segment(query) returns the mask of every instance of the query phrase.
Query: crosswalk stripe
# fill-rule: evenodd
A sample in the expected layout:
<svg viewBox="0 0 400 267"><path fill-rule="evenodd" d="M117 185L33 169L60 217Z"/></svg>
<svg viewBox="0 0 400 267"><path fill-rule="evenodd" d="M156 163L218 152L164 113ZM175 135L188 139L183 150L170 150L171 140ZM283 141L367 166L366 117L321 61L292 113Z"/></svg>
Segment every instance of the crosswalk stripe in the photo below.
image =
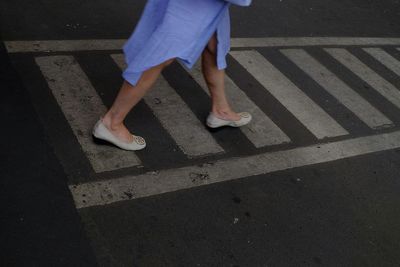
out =
<svg viewBox="0 0 400 267"><path fill-rule="evenodd" d="M198 156L217 153L224 152L223 148L219 146L209 131L206 130L204 123L197 118L186 104L170 85L168 83L162 75L160 75L155 84L153 89L148 92L144 97L146 104L150 107L165 129L168 131L182 151L189 156ZM116 63L121 69L125 69L125 63L123 54L113 54L111 56Z"/></svg>
<svg viewBox="0 0 400 267"><path fill-rule="evenodd" d="M326 51L333 57L363 80L383 96L392 103L396 106L400 108L400 91L393 85L375 72L369 67L345 49L339 48L325 48L325 52Z"/></svg>
<svg viewBox="0 0 400 267"><path fill-rule="evenodd" d="M381 48L363 48L364 52L365 51L377 60L399 76L400 76L400 61L395 58Z"/></svg>
<svg viewBox="0 0 400 267"><path fill-rule="evenodd" d="M261 110L256 104L252 102L242 90L225 74L225 88L228 99L234 106L237 111L247 111L251 113L253 118L251 123L241 128L240 129L254 145L257 148L265 146L286 143L290 142L290 138L267 116ZM189 73L207 94L210 95L209 91L201 71L201 61L199 60L193 67L191 70L187 70Z"/></svg>
<svg viewBox="0 0 400 267"><path fill-rule="evenodd" d="M273 152L269 152L238 158L237 157L219 160L210 164L204 164L149 172L135 176L129 175L112 179L71 185L69 187L74 199L77 209L110 204L117 202L141 198L202 186L258 175L305 166L333 161L371 153L400 148L400 131L394 132L339 141Z"/></svg>
<svg viewBox="0 0 400 267"><path fill-rule="evenodd" d="M341 80L324 66L305 51L301 49L282 49L281 52L312 78L346 107L356 115L371 128L379 128L394 124L390 120L357 93L348 86Z"/></svg>
<svg viewBox="0 0 400 267"><path fill-rule="evenodd" d="M35 60L47 81L48 85L62 110L83 150L90 162L95 172L100 172L116 170L122 168L135 166L142 163L139 159L132 151L125 151L109 146L101 146L94 143L92 137L91 130L97 119L106 112L106 108L85 74L73 56L46 56L44 57L36 57Z"/></svg>
<svg viewBox="0 0 400 267"><path fill-rule="evenodd" d="M331 46L335 45L340 46L369 45L399 45L400 38L393 38L359 37L263 37L259 38L231 38L231 47L235 48L238 47L282 47L305 46Z"/></svg>
<svg viewBox="0 0 400 267"><path fill-rule="evenodd" d="M400 45L400 38L387 38L365 37L268 37L264 38L231 38L231 48L248 47L282 47L305 46L324 46L340 45L344 46L363 45ZM5 41L4 43L8 52L10 53L33 52L54 52L77 51L110 50L119 50L127 40L125 39L96 39L88 40L37 40L29 41L23 40L15 41Z"/></svg>
<svg viewBox="0 0 400 267"><path fill-rule="evenodd" d="M254 50L248 50L246 51L234 51L230 52L233 57L257 80L279 101L311 132L318 138L332 137L345 135L349 133L341 126L320 107L306 95L264 57L258 52Z"/></svg>

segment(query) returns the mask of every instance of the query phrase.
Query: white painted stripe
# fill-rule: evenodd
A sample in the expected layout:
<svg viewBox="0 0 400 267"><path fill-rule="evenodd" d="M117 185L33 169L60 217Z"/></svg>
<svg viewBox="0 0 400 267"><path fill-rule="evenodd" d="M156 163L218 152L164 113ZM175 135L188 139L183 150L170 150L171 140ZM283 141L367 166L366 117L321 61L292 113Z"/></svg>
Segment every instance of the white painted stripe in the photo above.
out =
<svg viewBox="0 0 400 267"><path fill-rule="evenodd" d="M377 60L399 76L400 76L400 61L395 58L381 48L364 48L364 50Z"/></svg>
<svg viewBox="0 0 400 267"><path fill-rule="evenodd" d="M269 37L265 38L231 38L231 48L248 47L270 47L315 46L320 46L339 45L343 46L352 45L400 45L400 38L386 38L364 37ZM94 39L92 40L45 40L23 41L4 41L5 45L9 53L30 52L47 52L70 51L99 50L120 50L127 39Z"/></svg>
<svg viewBox="0 0 400 267"><path fill-rule="evenodd" d="M301 49L284 49L280 51L310 76L326 90L346 107L350 110L371 128L380 128L394 125L392 121L391 121L378 110L369 103L325 67L305 51Z"/></svg>
<svg viewBox="0 0 400 267"><path fill-rule="evenodd" d="M106 50L120 50L126 41L125 39L97 39L93 40L45 40L23 41L6 41L5 45L9 53L28 52L60 52L75 51L79 51Z"/></svg>
<svg viewBox="0 0 400 267"><path fill-rule="evenodd" d="M267 37L265 38L231 38L231 47L271 47L308 46L325 46L338 45L342 46L355 45L400 45L400 38L393 38L359 37Z"/></svg>
<svg viewBox="0 0 400 267"><path fill-rule="evenodd" d="M144 97L144 101L152 110L163 126L168 131L182 151L189 156L199 156L216 153L224 152L223 148L220 147L211 134L206 128L205 124L198 119L182 99L161 75L160 75L153 87ZM121 69L125 69L125 62L122 54L110 55Z"/></svg>
<svg viewBox="0 0 400 267"><path fill-rule="evenodd" d="M286 77L264 57L258 52L254 50L249 50L247 51L234 51L230 54L253 75L255 79L259 82L278 100L309 130L318 138L332 137L344 135L349 133L341 126L320 107L314 102Z"/></svg>
<svg viewBox="0 0 400 267"><path fill-rule="evenodd" d="M106 108L85 74L78 64L72 56L47 56L45 57L36 57L35 59L43 74L54 96L62 110L83 150L90 162L95 172L101 172L139 165L141 163L133 151L125 151L115 147L94 144L92 137L92 128L101 115L106 112Z"/></svg>
<svg viewBox="0 0 400 267"><path fill-rule="evenodd" d="M337 60L363 80L387 99L395 105L400 108L400 91L393 85L389 82L383 78L345 49L337 48L324 49Z"/></svg>
<svg viewBox="0 0 400 267"><path fill-rule="evenodd" d="M290 138L267 116L266 116L256 104L250 100L244 92L225 74L225 89L228 100L232 105L236 111L247 111L251 113L253 118L251 123L243 127L239 128L257 148L265 146L286 143L290 142ZM210 95L209 91L201 70L201 59L193 67L191 70L187 70L189 73L208 95Z"/></svg>
<svg viewBox="0 0 400 267"><path fill-rule="evenodd" d="M83 208L102 205L166 193L210 184L274 172L304 166L348 158L360 155L398 148L400 147L400 131L395 132L317 145L292 149L284 151L272 152L251 156L221 160L214 163L151 172L135 176L130 176L102 181L73 185L69 187L74 198L77 208Z"/></svg>

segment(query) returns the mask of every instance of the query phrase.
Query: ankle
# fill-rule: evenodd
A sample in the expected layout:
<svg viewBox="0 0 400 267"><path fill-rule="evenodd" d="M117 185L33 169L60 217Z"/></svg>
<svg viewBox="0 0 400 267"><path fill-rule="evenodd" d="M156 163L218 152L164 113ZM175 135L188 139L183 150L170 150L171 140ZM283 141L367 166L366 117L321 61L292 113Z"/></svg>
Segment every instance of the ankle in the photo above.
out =
<svg viewBox="0 0 400 267"><path fill-rule="evenodd" d="M211 112L212 110L212 114L213 113L217 115L226 115L232 112L230 108L212 108Z"/></svg>
<svg viewBox="0 0 400 267"><path fill-rule="evenodd" d="M116 131L122 128L120 127L123 127L123 123L122 122L113 120L111 117L106 114L106 115L102 117L102 121L105 126L109 129L113 131Z"/></svg>

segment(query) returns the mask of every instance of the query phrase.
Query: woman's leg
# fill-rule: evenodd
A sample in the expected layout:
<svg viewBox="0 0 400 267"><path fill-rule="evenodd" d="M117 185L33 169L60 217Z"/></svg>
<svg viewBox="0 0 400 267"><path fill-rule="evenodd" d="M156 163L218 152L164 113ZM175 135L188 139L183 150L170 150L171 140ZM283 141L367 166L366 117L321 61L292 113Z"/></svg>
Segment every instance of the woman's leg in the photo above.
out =
<svg viewBox="0 0 400 267"><path fill-rule="evenodd" d="M212 112L218 117L223 119L234 120L238 120L242 117L235 112L231 108L227 100L225 92L225 84L224 82L225 70L219 70L217 67L217 63L216 59L217 53L217 43L216 32L210 39L206 47L202 53L202 69L203 75L207 84L212 100Z"/></svg>
<svg viewBox="0 0 400 267"><path fill-rule="evenodd" d="M155 82L160 74L163 68L167 66L172 63L175 59L171 59L161 64L144 71L139 80L137 84L133 86L126 81L124 81L117 96L109 110L105 114L103 117L103 122L106 127L118 138L123 141L132 142L133 138L128 130L123 123L124 119L130 111L141 99L152 86Z"/></svg>

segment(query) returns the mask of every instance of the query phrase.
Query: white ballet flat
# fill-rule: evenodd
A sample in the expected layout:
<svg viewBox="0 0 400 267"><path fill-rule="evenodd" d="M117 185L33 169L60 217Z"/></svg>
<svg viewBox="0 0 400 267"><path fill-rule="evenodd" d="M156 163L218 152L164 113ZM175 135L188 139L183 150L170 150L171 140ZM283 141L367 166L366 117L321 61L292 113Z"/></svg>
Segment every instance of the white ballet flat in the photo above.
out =
<svg viewBox="0 0 400 267"><path fill-rule="evenodd" d="M252 117L250 113L246 112L241 112L237 114L241 117L239 120L227 120L216 117L212 112L210 112L207 118L206 122L207 126L211 128L215 128L223 126L239 127L243 126L247 124L251 121Z"/></svg>
<svg viewBox="0 0 400 267"><path fill-rule="evenodd" d="M144 148L145 148L146 144L145 139L139 136L132 135L134 140L130 143L125 142L120 140L111 133L105 126L102 121L102 118L100 118L95 125L92 131L92 133L96 138L104 140L109 142L122 149L127 150L140 150Z"/></svg>

